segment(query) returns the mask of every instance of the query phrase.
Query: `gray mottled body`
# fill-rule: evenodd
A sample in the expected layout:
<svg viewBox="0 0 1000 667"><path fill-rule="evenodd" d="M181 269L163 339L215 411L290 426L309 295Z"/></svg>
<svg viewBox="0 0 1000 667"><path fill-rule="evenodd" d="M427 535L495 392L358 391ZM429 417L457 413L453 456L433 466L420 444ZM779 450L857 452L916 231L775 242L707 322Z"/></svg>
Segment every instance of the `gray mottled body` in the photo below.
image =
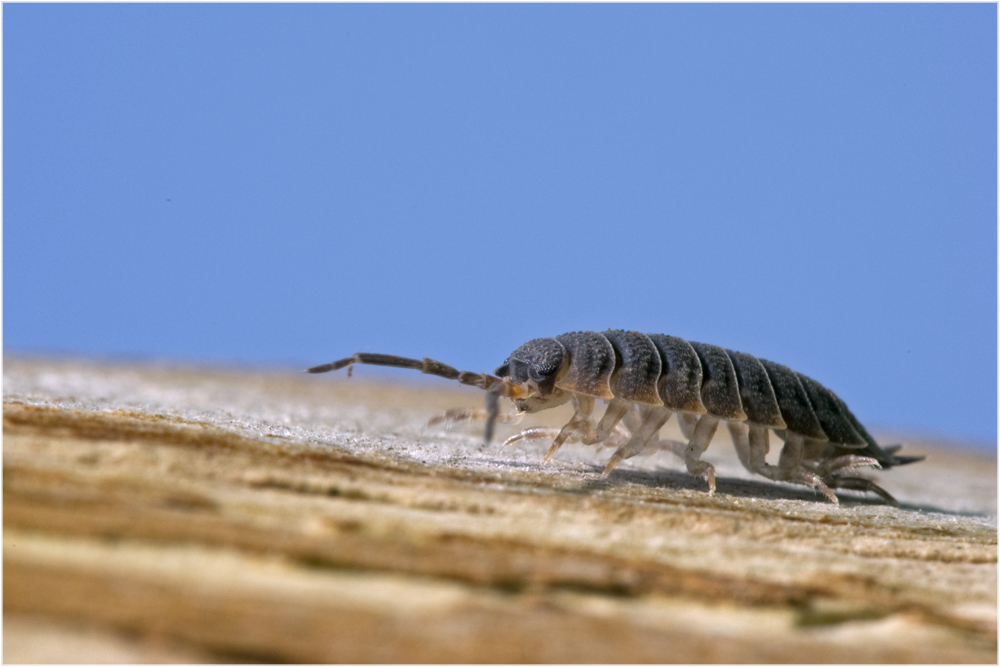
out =
<svg viewBox="0 0 1000 667"><path fill-rule="evenodd" d="M770 479L810 485L837 503L831 487L872 491L891 501L891 496L871 481L849 474L861 466L887 468L921 459L894 455L898 447L880 448L839 397L819 383L784 366L743 353L665 335L613 330L602 332L576 332L529 341L514 351L492 375L461 372L435 361L362 353L310 370L325 373L358 362L412 368L483 388L488 392L487 440L491 437L499 396L511 398L519 412L537 412L570 402L576 411L563 429L529 429L506 441L554 436L546 461L565 441L614 444L616 449L605 469L606 475L621 461L650 448L666 448L683 458L690 473L705 476L714 493L714 468L700 459L721 422L727 424L743 466ZM674 413L688 442L661 440L657 432ZM785 442L777 466L766 463L771 430ZM609 404L597 424L592 415L596 398Z"/></svg>

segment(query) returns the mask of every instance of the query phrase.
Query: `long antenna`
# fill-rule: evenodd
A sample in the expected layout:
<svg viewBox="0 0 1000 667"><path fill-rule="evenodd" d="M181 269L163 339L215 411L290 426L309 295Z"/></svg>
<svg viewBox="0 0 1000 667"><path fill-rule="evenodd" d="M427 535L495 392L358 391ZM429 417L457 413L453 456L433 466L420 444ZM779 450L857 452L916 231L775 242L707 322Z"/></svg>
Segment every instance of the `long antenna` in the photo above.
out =
<svg viewBox="0 0 1000 667"><path fill-rule="evenodd" d="M362 364L414 369L423 373L457 381L465 385L474 386L487 391L487 409L488 415L485 432L485 439L488 444L492 438L493 429L499 410L499 396L513 396L517 385L510 385L499 378L490 374L461 371L436 360L425 358L421 360L391 355L359 352L350 357L307 369L306 372L315 374L335 371L348 366L348 377L350 377L353 364Z"/></svg>

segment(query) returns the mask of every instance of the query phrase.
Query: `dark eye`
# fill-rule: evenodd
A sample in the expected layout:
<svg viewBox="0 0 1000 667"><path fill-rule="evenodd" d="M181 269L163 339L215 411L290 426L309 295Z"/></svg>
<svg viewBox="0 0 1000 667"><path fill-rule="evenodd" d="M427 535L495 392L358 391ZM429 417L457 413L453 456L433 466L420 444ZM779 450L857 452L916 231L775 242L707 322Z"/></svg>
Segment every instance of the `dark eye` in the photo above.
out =
<svg viewBox="0 0 1000 667"><path fill-rule="evenodd" d="M550 378L555 373L555 369L540 367L529 368L529 377L537 382L541 382Z"/></svg>

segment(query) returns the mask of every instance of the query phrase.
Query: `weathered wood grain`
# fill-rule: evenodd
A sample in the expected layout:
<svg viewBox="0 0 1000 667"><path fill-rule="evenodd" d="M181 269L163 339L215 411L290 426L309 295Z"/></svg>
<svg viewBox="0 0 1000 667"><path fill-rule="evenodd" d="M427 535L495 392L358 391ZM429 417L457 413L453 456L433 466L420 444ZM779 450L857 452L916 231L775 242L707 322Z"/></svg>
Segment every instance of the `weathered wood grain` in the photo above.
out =
<svg viewBox="0 0 1000 667"><path fill-rule="evenodd" d="M127 640L132 660L185 658L325 662L996 662L996 459L975 452L909 445L906 453L929 453L930 459L880 478L904 502L895 508L844 492L837 507L803 488L772 484L744 474L723 437L705 455L719 468L719 491L713 498L666 453L632 461L604 480L599 473L609 451L568 445L549 466L540 462L546 443L506 449L484 445L476 427L446 431L422 426L443 408L478 405L482 395L437 383L424 386L323 379L275 371L259 373L7 357L4 370L4 593L6 661L19 661L17 638L35 631L73 643L80 628L102 637L110 657Z"/></svg>

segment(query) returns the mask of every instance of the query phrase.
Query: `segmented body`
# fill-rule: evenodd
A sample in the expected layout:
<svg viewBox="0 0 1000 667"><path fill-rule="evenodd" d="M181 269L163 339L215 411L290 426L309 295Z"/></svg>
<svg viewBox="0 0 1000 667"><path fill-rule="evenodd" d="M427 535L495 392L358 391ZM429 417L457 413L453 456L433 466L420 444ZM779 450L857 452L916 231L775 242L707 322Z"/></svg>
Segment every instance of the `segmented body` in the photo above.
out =
<svg viewBox="0 0 1000 667"><path fill-rule="evenodd" d="M602 333L578 332L532 340L515 350L493 374L461 372L435 361L359 353L347 359L313 368L309 372L323 372L359 363L408 367L480 387L488 391L487 441L497 414L496 399L502 395L512 399L519 412L537 412L571 402L575 409L573 418L561 429L527 429L506 442L554 436L546 460L566 441L615 444L616 449L605 469L606 474L620 462L650 448L667 448L683 458L690 473L705 476L714 493L714 467L700 459L721 421L727 424L743 466L770 479L810 485L837 503L831 487L872 491L891 501L892 497L872 481L849 474L860 467L888 468L921 459L894 455L897 447L881 448L837 395L819 383L784 366L743 353L665 335L611 330ZM659 430L674 413L688 442L660 440ZM772 429L785 443L777 466L766 463ZM605 400L609 405L598 423L592 419L595 398Z"/></svg>

